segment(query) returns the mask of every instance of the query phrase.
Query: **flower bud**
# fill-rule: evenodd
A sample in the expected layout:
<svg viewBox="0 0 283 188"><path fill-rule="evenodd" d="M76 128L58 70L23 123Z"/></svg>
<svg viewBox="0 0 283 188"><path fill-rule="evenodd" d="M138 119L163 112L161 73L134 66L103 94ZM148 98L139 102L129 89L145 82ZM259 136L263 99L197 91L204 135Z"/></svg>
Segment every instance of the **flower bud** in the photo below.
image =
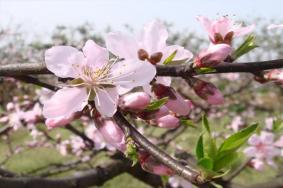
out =
<svg viewBox="0 0 283 188"><path fill-rule="evenodd" d="M150 97L147 93L143 92L137 92L133 93L127 94L121 97L119 102L119 106L123 109L134 110L141 110L145 109L150 102Z"/></svg>
<svg viewBox="0 0 283 188"><path fill-rule="evenodd" d="M274 81L278 83L279 84L283 84L283 70L279 69L275 69L270 71L269 71L264 74L264 78L268 81Z"/></svg>
<svg viewBox="0 0 283 188"><path fill-rule="evenodd" d="M169 98L166 104L165 105L168 109L180 115L182 115L184 116L189 114L191 108L190 107L183 97L172 88L161 84L157 84L153 86L153 90L155 94L157 97L158 98L168 97Z"/></svg>
<svg viewBox="0 0 283 188"><path fill-rule="evenodd" d="M15 104L11 102L7 103L6 107L7 111L11 111L15 108Z"/></svg>
<svg viewBox="0 0 283 188"><path fill-rule="evenodd" d="M163 128L167 128L172 129L177 128L180 124L180 122L178 118L173 115L169 114L169 115L164 116L157 119L156 120L157 126Z"/></svg>
<svg viewBox="0 0 283 188"><path fill-rule="evenodd" d="M230 45L224 44L218 44L214 45L210 45L209 48L203 51L195 58L194 65L197 67L205 67L214 66L220 63L226 59L228 57L232 50L232 48Z"/></svg>
<svg viewBox="0 0 283 188"><path fill-rule="evenodd" d="M207 101L208 103L213 105L222 104L224 103L224 98L222 94L212 83L206 82L202 80L194 78L191 83L192 83L192 86L196 94L201 98Z"/></svg>
<svg viewBox="0 0 283 188"><path fill-rule="evenodd" d="M148 153L144 151L140 151L138 154L139 161L143 170L148 171L146 172L152 173L158 175L162 175L169 176L174 175L174 171L172 170L168 167L164 165L157 160Z"/></svg>
<svg viewBox="0 0 283 188"><path fill-rule="evenodd" d="M125 136L122 130L121 129L113 120L109 119L102 119L100 118L95 120L96 125L99 131L103 137L105 141L114 147L123 152L124 152L126 148L125 141Z"/></svg>

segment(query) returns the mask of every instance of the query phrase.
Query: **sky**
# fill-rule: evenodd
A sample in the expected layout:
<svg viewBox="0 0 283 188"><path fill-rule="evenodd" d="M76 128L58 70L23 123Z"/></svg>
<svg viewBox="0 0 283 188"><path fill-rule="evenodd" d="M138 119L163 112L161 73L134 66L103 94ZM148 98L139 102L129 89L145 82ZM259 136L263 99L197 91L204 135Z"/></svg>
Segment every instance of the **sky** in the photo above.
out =
<svg viewBox="0 0 283 188"><path fill-rule="evenodd" d="M256 17L273 18L283 19L282 9L283 5L283 0L192 0L0 0L0 26L6 26L21 25L22 30L34 34L48 34L58 25L65 25L74 26L88 22L94 25L97 30L102 32L109 24L113 30L123 30L125 24L131 25L134 29L139 28L145 23L156 18L173 23L175 29L180 30L187 28L191 30L199 31L200 26L194 18L198 15L204 15L212 18L216 18L223 15L228 15L236 19L251 20Z"/></svg>

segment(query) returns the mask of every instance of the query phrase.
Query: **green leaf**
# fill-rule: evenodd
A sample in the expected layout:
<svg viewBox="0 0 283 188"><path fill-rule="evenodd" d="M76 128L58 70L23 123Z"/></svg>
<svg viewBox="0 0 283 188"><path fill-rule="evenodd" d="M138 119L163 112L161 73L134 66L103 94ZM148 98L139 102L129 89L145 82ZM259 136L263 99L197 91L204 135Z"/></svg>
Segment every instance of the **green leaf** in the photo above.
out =
<svg viewBox="0 0 283 188"><path fill-rule="evenodd" d="M202 158L202 159L198 161L198 166L204 169L212 170L213 168L213 160L209 158Z"/></svg>
<svg viewBox="0 0 283 188"><path fill-rule="evenodd" d="M203 126L210 135L211 133L208 120L205 114L204 116L203 114L202 119L202 124Z"/></svg>
<svg viewBox="0 0 283 188"><path fill-rule="evenodd" d="M196 128L196 126L191 120L183 118L181 118L180 121L181 125L183 125Z"/></svg>
<svg viewBox="0 0 283 188"><path fill-rule="evenodd" d="M238 153L233 151L234 152L228 152L224 154L217 156L217 158L214 162L214 169L212 170L217 171L218 171L226 167L230 167L233 163L234 162L235 162L237 158L238 160Z"/></svg>
<svg viewBox="0 0 283 188"><path fill-rule="evenodd" d="M147 106L145 110L149 111L153 111L157 110L162 106L167 103L167 102L169 98L167 97L163 97L165 98L162 98L158 100L152 102Z"/></svg>
<svg viewBox="0 0 283 188"><path fill-rule="evenodd" d="M168 57L167 57L163 63L165 65L166 65L170 64L176 55L177 54L177 50L176 50Z"/></svg>
<svg viewBox="0 0 283 188"><path fill-rule="evenodd" d="M204 152L203 139L203 135L200 135L199 139L198 139L196 147L196 152L195 150L197 158L199 160L204 157Z"/></svg>
<svg viewBox="0 0 283 188"><path fill-rule="evenodd" d="M254 132L257 128L258 125L256 124L254 124L232 135L225 140L222 144L219 149L219 153L221 152L234 150L234 151L236 150L245 143L248 139Z"/></svg>
<svg viewBox="0 0 283 188"><path fill-rule="evenodd" d="M204 135L204 144L205 152L205 156L207 156L213 159L215 159L215 156L216 158L218 152L215 140L211 135Z"/></svg>
<svg viewBox="0 0 283 188"><path fill-rule="evenodd" d="M235 60L239 58L241 56L249 52L257 47L258 47L255 43L255 36L251 35L249 35L244 42L240 45L238 49L233 52L231 57L232 57L233 60Z"/></svg>
<svg viewBox="0 0 283 188"><path fill-rule="evenodd" d="M196 72L200 74L211 73L216 72L216 69L212 67L203 67L196 69Z"/></svg>
<svg viewBox="0 0 283 188"><path fill-rule="evenodd" d="M278 132L278 131L282 130L283 126L283 120L279 119L275 120L273 120L273 124L272 129L274 132Z"/></svg>
<svg viewBox="0 0 283 188"><path fill-rule="evenodd" d="M138 161L138 154L136 146L133 140L131 139L133 138L128 137L126 141L126 147L125 156L131 160L132 160L132 166L134 166Z"/></svg>

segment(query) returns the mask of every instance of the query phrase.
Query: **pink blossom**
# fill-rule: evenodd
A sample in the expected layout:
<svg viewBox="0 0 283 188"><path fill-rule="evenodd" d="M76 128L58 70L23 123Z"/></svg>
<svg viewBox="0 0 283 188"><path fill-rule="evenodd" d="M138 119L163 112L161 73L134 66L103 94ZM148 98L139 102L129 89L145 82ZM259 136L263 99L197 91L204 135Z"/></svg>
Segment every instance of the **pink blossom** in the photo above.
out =
<svg viewBox="0 0 283 188"><path fill-rule="evenodd" d="M52 98L44 103L43 113L46 118L55 118L63 116L67 117L75 112L83 110L89 100L94 100L96 109L100 112L101 115L109 117L113 116L117 109L118 97L126 91L128 91L135 87L147 84L153 79L156 73L155 67L148 63L144 63L135 59L116 62L117 61L109 62L109 55L107 50L97 45L94 41L88 40L82 50L82 52L70 46L55 46L45 52L45 60L47 68L57 76L64 78L73 78L75 79L66 86L56 92L52 97Z"/></svg>
<svg viewBox="0 0 283 188"><path fill-rule="evenodd" d="M157 97L157 98L162 99L160 98L168 97L168 100L166 104L165 102L165 106L170 110L180 115L184 115L182 116L188 115L191 109L191 105L177 92L171 87L166 86L161 84L155 84L153 87L153 91Z"/></svg>
<svg viewBox="0 0 283 188"><path fill-rule="evenodd" d="M211 20L206 17L202 16L198 16L197 19L202 25L208 33L210 39L212 43L216 44L221 43L231 44L233 37L237 37L249 34L253 30L255 26L253 25L245 27L244 27L240 24L235 24L232 20L227 17L221 17L220 19L211 21Z"/></svg>
<svg viewBox="0 0 283 188"><path fill-rule="evenodd" d="M123 109L134 110L142 110L146 108L150 102L150 97L147 93L143 92L133 92L135 93L130 93L125 95L121 97L119 101L119 106Z"/></svg>
<svg viewBox="0 0 283 188"><path fill-rule="evenodd" d="M259 136L255 134L251 136L248 142L251 145L245 149L244 152L248 157L254 157L255 159L267 162L267 164L274 166L273 159L276 156L280 155L280 151L278 148L274 147L274 135L275 134L263 131L262 131L260 135Z"/></svg>
<svg viewBox="0 0 283 188"><path fill-rule="evenodd" d="M42 110L39 104L40 103L36 103L32 109L28 111L22 113L22 118L25 122L29 123L33 123L33 124L37 122L40 118L42 114Z"/></svg>
<svg viewBox="0 0 283 188"><path fill-rule="evenodd" d="M214 66L222 62L228 57L232 50L232 48L230 45L224 44L218 44L214 45L210 45L207 49L202 51L195 59L194 61L194 65L197 67L207 67Z"/></svg>
<svg viewBox="0 0 283 188"><path fill-rule="evenodd" d="M162 64L170 55L176 51L176 55L174 56L173 61L186 61L190 60L193 56L191 52L178 45L172 45L168 46L166 42L168 38L168 33L166 28L163 23L158 20L154 20L144 25L143 29L137 37L125 35L119 32L115 32L109 33L106 39L106 46L112 53L120 58L128 59L132 59L146 61L152 64ZM169 86L171 82L171 77L158 77L157 82Z"/></svg>
<svg viewBox="0 0 283 188"><path fill-rule="evenodd" d="M157 119L156 120L157 126L163 128L167 128L172 129L177 128L180 124L180 122L178 118L173 115L169 114L164 116L163 116Z"/></svg>
<svg viewBox="0 0 283 188"><path fill-rule="evenodd" d="M201 98L205 100L210 104L214 105L223 104L224 102L224 98L220 90L217 89L212 83L206 82L202 80L194 78L192 82L193 86L193 88L196 94Z"/></svg>
<svg viewBox="0 0 283 188"><path fill-rule="evenodd" d="M268 130L272 130L273 128L273 123L274 119L271 117L267 118L265 120L265 126Z"/></svg>
<svg viewBox="0 0 283 188"><path fill-rule="evenodd" d="M234 132L238 132L242 127L243 129L243 127L245 124L241 116L235 116L232 121L230 126Z"/></svg>
<svg viewBox="0 0 283 188"><path fill-rule="evenodd" d="M176 173L170 169L170 168L161 163L149 154L147 152L141 151L138 154L139 161L143 170L144 170L151 173L159 175L163 175L170 176Z"/></svg>
<svg viewBox="0 0 283 188"><path fill-rule="evenodd" d="M161 106L158 110L151 112L144 111L137 114L139 118L140 117L142 119L146 120L157 119L163 116L170 114L170 113L169 109L165 106L163 106L165 105Z"/></svg>
<svg viewBox="0 0 283 188"><path fill-rule="evenodd" d="M99 118L95 120L95 124L105 141L109 144L121 151L124 152L126 148L125 141L125 136L122 130L121 129L113 120L109 119L103 119Z"/></svg>
<svg viewBox="0 0 283 188"><path fill-rule="evenodd" d="M176 175L177 176L171 176L168 181L168 182L172 188L180 188L178 187L187 188L192 188L192 184L188 181L181 177Z"/></svg>

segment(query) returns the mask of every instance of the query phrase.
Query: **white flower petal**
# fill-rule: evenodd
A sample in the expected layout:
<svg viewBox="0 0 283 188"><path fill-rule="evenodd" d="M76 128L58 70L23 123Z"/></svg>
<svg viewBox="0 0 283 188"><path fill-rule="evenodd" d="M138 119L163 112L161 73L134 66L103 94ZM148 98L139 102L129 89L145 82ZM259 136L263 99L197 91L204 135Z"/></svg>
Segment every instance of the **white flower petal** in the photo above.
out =
<svg viewBox="0 0 283 188"><path fill-rule="evenodd" d="M64 88L57 91L51 98L51 99L45 102L43 108L43 115L47 118L56 118L62 116L69 116L73 113L79 111L81 111L85 106L87 104L88 96L87 92L85 88L80 88L76 87L74 88Z"/></svg>
<svg viewBox="0 0 283 188"><path fill-rule="evenodd" d="M106 37L106 43L107 49L108 49L115 55L121 58L130 59L137 59L138 57L138 53L137 55L138 49L138 44L134 37L127 36L119 32L114 32L116 33L109 33Z"/></svg>
<svg viewBox="0 0 283 188"><path fill-rule="evenodd" d="M86 62L88 66L92 66L95 68L100 68L104 66L104 65L108 63L109 58L109 54L106 48L101 47L94 42L95 41L89 40L85 43L85 45L82 50L83 50L83 52L86 57Z"/></svg>
<svg viewBox="0 0 283 188"><path fill-rule="evenodd" d="M74 69L73 64L79 64L83 62L84 58L83 54L75 48L74 48L70 46L54 46L46 51L45 54L45 60L48 71L49 70L59 77L65 78L69 77L76 78L77 74L76 75L76 70Z"/></svg>
<svg viewBox="0 0 283 188"><path fill-rule="evenodd" d="M140 47L145 50L150 54L152 54L156 52L160 52L166 45L166 41L168 37L168 33L166 28L162 22L158 20L154 20L145 25L139 37Z"/></svg>
<svg viewBox="0 0 283 188"><path fill-rule="evenodd" d="M119 96L117 90L117 88L113 87L115 88L110 88L98 89L100 88L95 89L96 94L95 99L95 106L102 116L111 117L114 115L117 109L117 105Z"/></svg>
<svg viewBox="0 0 283 188"><path fill-rule="evenodd" d="M150 83L153 78L155 77L156 73L156 67L151 64L147 62L145 62L134 60L127 60L116 63L113 67L111 71L113 79L113 81L115 85L119 85L125 88L131 89L135 87L142 86Z"/></svg>

